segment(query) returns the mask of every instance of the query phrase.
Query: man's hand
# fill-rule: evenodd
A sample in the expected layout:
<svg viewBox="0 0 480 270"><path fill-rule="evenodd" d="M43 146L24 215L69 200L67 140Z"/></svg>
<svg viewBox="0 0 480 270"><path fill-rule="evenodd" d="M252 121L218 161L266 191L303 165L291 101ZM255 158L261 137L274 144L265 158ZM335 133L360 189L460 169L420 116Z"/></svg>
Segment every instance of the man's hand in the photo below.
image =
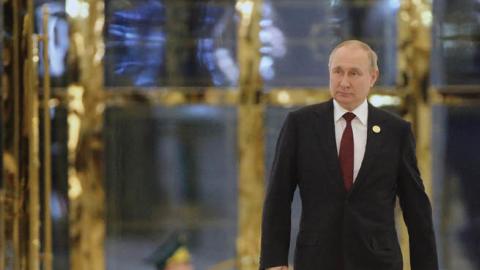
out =
<svg viewBox="0 0 480 270"><path fill-rule="evenodd" d="M279 266L275 267L268 268L265 270L288 270L288 266Z"/></svg>

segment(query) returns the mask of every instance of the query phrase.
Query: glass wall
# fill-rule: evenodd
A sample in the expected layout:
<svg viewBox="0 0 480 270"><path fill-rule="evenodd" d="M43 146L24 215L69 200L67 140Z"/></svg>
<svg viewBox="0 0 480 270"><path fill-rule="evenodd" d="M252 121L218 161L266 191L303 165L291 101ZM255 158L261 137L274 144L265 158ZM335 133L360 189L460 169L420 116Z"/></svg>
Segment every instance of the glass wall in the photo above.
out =
<svg viewBox="0 0 480 270"><path fill-rule="evenodd" d="M478 99L480 92L480 51L480 2L476 0L448 1L434 1L434 14L432 60L431 77L434 90L448 98L446 104L438 104L434 106L433 115L432 145L433 164L434 209L441 269L460 269L471 270L480 268L480 201L477 196L480 192L480 186L478 181L480 174L478 153L480 145L478 141L480 134L480 103ZM447 102L449 98L455 102Z"/></svg>
<svg viewBox="0 0 480 270"><path fill-rule="evenodd" d="M263 8L263 20L261 26L262 53L261 70L267 89L277 87L323 87L328 86L328 55L332 48L342 40L353 38L361 39L370 44L379 55L380 78L377 86L394 86L396 78L396 42L397 14L400 1L392 0L360 1L349 1L284 0L276 1L265 0Z"/></svg>
<svg viewBox="0 0 480 270"><path fill-rule="evenodd" d="M159 260L165 260L162 256L174 242L187 247L192 257L194 269L208 269L221 262L234 258L237 220L236 109L201 105L186 105L173 108L156 106L152 107L144 106L112 107L107 110L105 120L107 209L107 269L151 269Z"/></svg>
<svg viewBox="0 0 480 270"><path fill-rule="evenodd" d="M439 87L457 85L464 86L480 84L480 51L479 43L480 25L480 2L476 0L467 0L453 1L439 0L434 2L434 20L432 40L433 44L432 53L432 81L433 85Z"/></svg>
<svg viewBox="0 0 480 270"><path fill-rule="evenodd" d="M186 247L192 257L192 264L195 269L208 269L218 264L234 258L236 254L235 242L237 233L237 189L236 128L237 116L236 109L222 106L216 107L205 105L186 105L171 107L149 104L141 98L143 92L168 91L174 88L197 90L204 87L228 88L237 86L239 73L236 57L236 39L235 2L226 0L198 1L131 0L106 2L106 14L105 37L106 53L104 62L106 90L113 92L128 89L139 94L138 104L130 106L108 106L105 117L107 216L107 242L106 247L107 269L149 269L165 260L171 246L180 245Z"/></svg>
<svg viewBox="0 0 480 270"><path fill-rule="evenodd" d="M55 270L64 269L70 265L69 252L70 243L69 234L69 216L68 211L69 207L68 186L68 151L67 147L68 141L67 108L60 106L51 111L51 115L52 143L51 147L52 161L52 187L51 202L52 228L54 264L53 266Z"/></svg>
<svg viewBox="0 0 480 270"><path fill-rule="evenodd" d="M139 87L182 86L203 87L207 86L226 87L237 85L239 73L236 58L236 31L234 1L225 0L205 1L193 1L137 0L127 1L106 1L106 24L105 39L106 45L105 68L105 82L108 87Z"/></svg>
<svg viewBox="0 0 480 270"><path fill-rule="evenodd" d="M433 143L438 146L433 149L434 181L434 214L437 231L438 247L442 269L460 269L471 270L480 268L480 262L478 254L480 254L480 201L477 196L480 192L480 186L478 182L480 175L478 151L480 150L480 145L477 141L480 134L480 126L472 123L480 122L480 106L476 105L449 106L437 105L434 109Z"/></svg>
<svg viewBox="0 0 480 270"><path fill-rule="evenodd" d="M51 83L52 87L57 88L63 88L67 86L68 82L71 82L74 78L76 70L73 69L73 63L69 62L68 57L70 44L69 35L69 25L67 12L69 8L65 6L66 2L65 0L36 0L34 2L35 22L35 32L41 34L46 32L49 36L49 44L48 48ZM40 60L38 64L38 72L41 79L44 75L43 51L44 47L42 42L39 43L40 52L39 56ZM44 8L48 8L48 28L43 30L43 14Z"/></svg>

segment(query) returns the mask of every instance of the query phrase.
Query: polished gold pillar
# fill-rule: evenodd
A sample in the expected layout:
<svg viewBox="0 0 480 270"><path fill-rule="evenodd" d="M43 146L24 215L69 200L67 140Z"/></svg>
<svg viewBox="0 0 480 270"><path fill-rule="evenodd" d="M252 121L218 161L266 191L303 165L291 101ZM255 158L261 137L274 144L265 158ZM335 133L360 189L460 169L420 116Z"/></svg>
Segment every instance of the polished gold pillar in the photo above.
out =
<svg viewBox="0 0 480 270"><path fill-rule="evenodd" d="M10 96L7 100L13 102L13 106L9 121L13 122L13 130L6 131L11 139L12 144L8 150L11 154L14 166L11 167L12 182L10 195L12 199L12 218L11 227L12 233L11 237L12 241L13 257L13 261L12 265L14 270L20 270L22 263L21 259L24 255L21 246L21 239L20 234L22 222L20 214L24 195L20 189L24 183L25 179L21 178L19 162L20 162L20 146L21 140L20 136L21 118L21 110L23 103L20 99L21 89L21 78L23 63L20 57L21 53L20 42L22 38L21 32L22 30L22 20L20 16L20 6L19 1L11 0L12 12L11 18L12 22L12 43L10 48L11 54L11 64L12 74L9 74L11 88L9 92Z"/></svg>
<svg viewBox="0 0 480 270"><path fill-rule="evenodd" d="M5 39L3 50L5 68L2 76L4 120L6 128L3 139L6 143L3 150L4 170L4 190L2 204L5 219L4 228L8 233L2 248L6 248L9 255L7 260L0 268L19 270L28 269L40 269L41 261L45 259L47 254L41 254L42 246L42 235L41 228L47 228L49 224L42 224L41 210L49 216L49 202L50 196L44 195L45 201L41 203L41 181L45 175L40 175L40 169L44 164L44 156L40 156L41 135L40 130L40 117L50 118L48 114L40 114L38 67L40 57L39 42L45 38L34 33L34 1L11 0L4 11L12 15L5 18L5 26L11 26L6 31L12 34L10 39ZM48 85L48 68L45 74L47 80L43 82ZM48 59L48 52L44 49L44 57ZM44 235L45 240L49 235Z"/></svg>
<svg viewBox="0 0 480 270"><path fill-rule="evenodd" d="M105 269L104 249L105 231L105 198L102 178L103 174L102 147L102 122L104 105L102 101L103 85L103 66L102 62L104 54L103 34L104 18L104 1L96 0L66 0L66 7L76 7L68 10L70 25L70 41L69 64L77 68L78 74L76 74L78 80L71 82L67 89L68 99L68 114L67 118L68 126L68 162L69 204L70 258L70 270L100 270Z"/></svg>
<svg viewBox="0 0 480 270"><path fill-rule="evenodd" d="M28 201L27 207L28 221L28 243L27 248L28 252L27 261L27 268L30 270L38 270L40 267L40 251L41 247L40 232L40 177L39 173L40 167L39 153L40 155L39 124L38 75L37 68L39 57L38 36L34 34L34 16L34 6L33 1L27 1L27 14L24 19L25 24L24 35L24 41L26 42L27 56L24 60L25 61L24 86L25 87L24 96L25 111L23 115L24 117L24 125L23 130L25 131L28 151L28 159L27 163L28 167L27 175Z"/></svg>
<svg viewBox="0 0 480 270"><path fill-rule="evenodd" d="M406 92L406 99L405 104L408 113L406 118L412 122L417 141L417 154L419 166L426 190L427 194L431 195L432 186L431 171L431 108L428 90L430 65L431 37L432 10L431 1L427 0L403 0L401 4L398 17L398 24L399 28L398 35L398 80ZM404 255L404 270L410 270L410 260L408 240L408 233L403 223L401 223L400 231L402 251Z"/></svg>
<svg viewBox="0 0 480 270"><path fill-rule="evenodd" d="M42 270L52 270L53 265L52 242L52 232L51 205L52 182L51 165L51 135L50 102L50 80L49 49L48 23L49 19L48 9L45 5L42 11L42 26L43 32L41 38L43 45L43 68L44 72L43 81L42 115L43 129L43 156L42 160L43 172L43 195L44 199L43 204L43 241L44 241Z"/></svg>
<svg viewBox="0 0 480 270"><path fill-rule="evenodd" d="M239 16L238 37L238 58L240 70L240 95L238 113L238 136L239 170L238 188L239 200L238 210L239 214L237 244L237 268L241 270L249 270L258 269L258 262L260 246L261 213L264 191L264 106L261 101L262 81L259 71L260 53L260 44L259 35L262 10L262 0L237 0L236 9Z"/></svg>

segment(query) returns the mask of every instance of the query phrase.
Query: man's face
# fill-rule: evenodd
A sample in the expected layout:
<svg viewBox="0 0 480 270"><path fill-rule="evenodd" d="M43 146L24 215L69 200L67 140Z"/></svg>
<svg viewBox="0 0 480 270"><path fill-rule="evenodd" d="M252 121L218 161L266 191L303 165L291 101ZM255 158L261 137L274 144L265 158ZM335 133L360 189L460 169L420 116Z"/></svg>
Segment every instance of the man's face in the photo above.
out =
<svg viewBox="0 0 480 270"><path fill-rule="evenodd" d="M329 68L330 82L329 86L332 97L344 108L350 111L354 110L358 106L365 100L371 88L374 84L378 76L378 71L371 68L367 52L357 46L347 45L337 49L332 56L331 59Z"/></svg>

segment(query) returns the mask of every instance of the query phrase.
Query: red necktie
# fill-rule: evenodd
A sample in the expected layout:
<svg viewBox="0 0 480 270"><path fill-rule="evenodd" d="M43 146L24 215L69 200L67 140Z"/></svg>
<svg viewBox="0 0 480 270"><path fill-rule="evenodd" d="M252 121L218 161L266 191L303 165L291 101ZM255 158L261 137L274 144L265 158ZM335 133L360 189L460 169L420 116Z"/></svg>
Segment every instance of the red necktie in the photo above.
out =
<svg viewBox="0 0 480 270"><path fill-rule="evenodd" d="M343 117L346 121L346 126L343 133L341 140L339 154L339 159L343 178L346 191L349 191L353 184L353 178L354 156L354 144L353 133L352 129L351 122L356 116L352 112L348 112L343 115Z"/></svg>

